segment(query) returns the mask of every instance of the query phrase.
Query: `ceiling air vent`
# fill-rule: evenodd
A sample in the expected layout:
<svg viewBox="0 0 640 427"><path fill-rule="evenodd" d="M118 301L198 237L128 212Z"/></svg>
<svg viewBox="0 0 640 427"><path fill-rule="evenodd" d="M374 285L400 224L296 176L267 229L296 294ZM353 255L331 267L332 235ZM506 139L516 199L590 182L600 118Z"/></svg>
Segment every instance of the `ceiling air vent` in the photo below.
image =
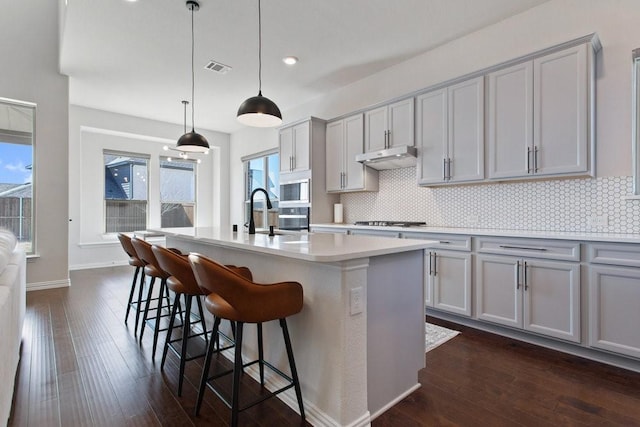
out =
<svg viewBox="0 0 640 427"><path fill-rule="evenodd" d="M211 60L203 67L208 70L216 72L220 74L225 74L232 69L231 68L231 67L215 61Z"/></svg>

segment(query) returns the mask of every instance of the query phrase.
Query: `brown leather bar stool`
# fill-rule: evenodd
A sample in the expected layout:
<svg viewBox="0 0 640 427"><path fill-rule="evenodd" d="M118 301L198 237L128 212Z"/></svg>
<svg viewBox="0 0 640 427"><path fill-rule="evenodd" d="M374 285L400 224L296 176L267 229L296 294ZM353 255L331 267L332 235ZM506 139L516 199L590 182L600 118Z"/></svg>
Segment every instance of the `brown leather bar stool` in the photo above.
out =
<svg viewBox="0 0 640 427"><path fill-rule="evenodd" d="M167 287L176 294L171 314L164 347L161 365L163 370L169 348L180 358L178 396L181 396L185 366L185 362L206 356L205 352L207 340L207 330L200 296L204 294L197 284L187 256L178 254L171 250L152 244L152 250L161 269L170 275L166 280ZM182 335L178 338L172 338L176 315L181 305L179 301L181 296L185 298L184 319L182 323ZM202 333L192 334L191 327L191 315L192 301L195 296L202 327ZM190 340L201 336L205 338L201 351L189 352L188 344ZM174 347L176 343L180 343L180 349Z"/></svg>
<svg viewBox="0 0 640 427"><path fill-rule="evenodd" d="M301 311L303 304L303 288L298 282L283 282L271 284L259 284L216 262L201 255L191 253L189 257L198 285L210 292L205 301L205 306L214 316L213 336L215 336L221 319L236 321L234 369L209 376L210 363L214 352L214 339L210 340L204 364L195 412L198 416L206 385L210 387L232 411L231 426L238 426L238 413L294 386L302 420L305 416L300 385L295 364L286 318ZM239 397L240 375L244 367L259 363L261 385L264 386L264 365L290 382L286 386L262 396L241 408L239 406ZM261 323L278 319L282 330L291 373L290 377L263 360ZM245 323L254 323L258 325L258 341L259 359L243 364L242 354L243 327ZM209 381L226 375L233 372L231 403Z"/></svg>
<svg viewBox="0 0 640 427"><path fill-rule="evenodd" d="M129 314L132 307L135 307L136 316L134 332L137 333L139 322L140 313L142 312L142 305L145 301L143 299L143 291L145 280L145 275L144 270L145 262L139 258L131 242L131 238L123 233L118 233L118 238L124 250L129 257L129 264L135 268L133 279L127 305L125 316L125 324L127 324ZM140 282L137 301L133 301L138 275L141 272Z"/></svg>
<svg viewBox="0 0 640 427"><path fill-rule="evenodd" d="M151 277L143 317L139 340L141 344L144 335L144 331L147 324L153 328L154 332L152 355L154 360L156 351L159 332L167 330L167 328L161 328L161 318L170 316L172 306L166 283L169 274L161 269L149 243L136 237L132 237L131 242L137 254L146 264L144 268L145 275ZM153 294L154 283L158 277L161 282L158 297L154 299ZM149 310L155 310L155 319L149 318ZM151 301L156 301L156 307L150 307Z"/></svg>

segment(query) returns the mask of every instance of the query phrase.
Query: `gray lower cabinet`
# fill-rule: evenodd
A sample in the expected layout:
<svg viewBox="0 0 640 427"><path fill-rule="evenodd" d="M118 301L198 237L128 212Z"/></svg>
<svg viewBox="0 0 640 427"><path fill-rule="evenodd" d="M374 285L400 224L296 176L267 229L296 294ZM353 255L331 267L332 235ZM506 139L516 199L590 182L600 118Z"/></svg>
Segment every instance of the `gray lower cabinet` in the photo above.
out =
<svg viewBox="0 0 640 427"><path fill-rule="evenodd" d="M590 259L589 300L589 343L591 347L640 358L640 250L637 245L611 244L592 244L589 248Z"/></svg>
<svg viewBox="0 0 640 427"><path fill-rule="evenodd" d="M574 342L580 342L580 263L496 255L477 254L476 258L475 305L476 318L487 321Z"/></svg>
<svg viewBox="0 0 640 427"><path fill-rule="evenodd" d="M426 262L425 303L427 307L471 317L471 290L472 284L471 263L472 257L470 253L442 250L428 250L426 254Z"/></svg>

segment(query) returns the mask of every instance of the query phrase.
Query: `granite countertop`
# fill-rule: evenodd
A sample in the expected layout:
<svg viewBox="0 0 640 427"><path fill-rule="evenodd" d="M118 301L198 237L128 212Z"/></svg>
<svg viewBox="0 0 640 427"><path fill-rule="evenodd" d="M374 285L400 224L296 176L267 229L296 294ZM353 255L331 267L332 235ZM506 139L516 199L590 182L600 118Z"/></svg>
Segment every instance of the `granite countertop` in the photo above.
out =
<svg viewBox="0 0 640 427"><path fill-rule="evenodd" d="M311 228L317 227L328 228L333 228L337 230L369 230L408 233L441 234L450 234L470 236L495 237L533 238L542 239L552 239L591 242L640 243L640 234L614 233L565 232L557 231L543 231L521 230L497 229L475 228L459 228L427 226L399 227L376 226L345 224L325 223L327 224L311 224Z"/></svg>
<svg viewBox="0 0 640 427"><path fill-rule="evenodd" d="M207 244L275 255L291 258L317 262L330 262L343 261L423 249L437 242L428 240L390 239L383 237L322 233L290 233L271 236L259 233L251 236L245 231L232 232L230 227L208 227L166 228L151 230L160 232L169 237Z"/></svg>

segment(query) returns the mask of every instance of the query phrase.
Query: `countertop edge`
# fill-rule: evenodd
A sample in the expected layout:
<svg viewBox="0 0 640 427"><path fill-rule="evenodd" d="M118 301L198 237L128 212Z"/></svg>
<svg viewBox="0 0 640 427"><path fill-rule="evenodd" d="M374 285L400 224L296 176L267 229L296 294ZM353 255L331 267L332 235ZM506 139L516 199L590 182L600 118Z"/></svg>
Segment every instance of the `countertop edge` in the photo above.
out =
<svg viewBox="0 0 640 427"><path fill-rule="evenodd" d="M328 223L324 224L311 224L309 228L332 228L338 230L356 229L365 230L423 234L446 234L483 237L494 237L569 240L573 241L590 242L631 243L640 244L640 234L608 233L561 232L557 231L510 230L504 229L485 229L463 228L437 227L426 226L410 227L366 226L350 224L343 224Z"/></svg>

